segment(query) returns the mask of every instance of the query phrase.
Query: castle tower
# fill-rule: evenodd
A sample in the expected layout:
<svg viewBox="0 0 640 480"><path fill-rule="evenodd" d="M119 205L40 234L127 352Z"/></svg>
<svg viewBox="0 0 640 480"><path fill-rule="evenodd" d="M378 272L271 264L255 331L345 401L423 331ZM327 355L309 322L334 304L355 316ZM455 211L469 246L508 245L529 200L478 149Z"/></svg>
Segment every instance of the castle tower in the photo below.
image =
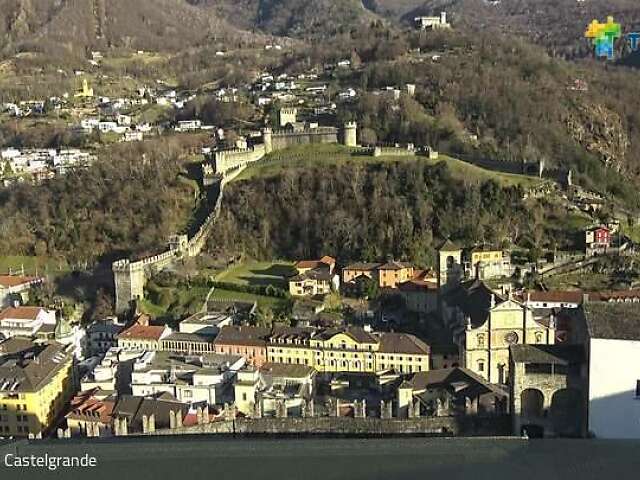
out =
<svg viewBox="0 0 640 480"><path fill-rule="evenodd" d="M344 145L348 147L357 147L357 122L348 122L344 124L343 139Z"/></svg>
<svg viewBox="0 0 640 480"><path fill-rule="evenodd" d="M268 128L264 128L262 132L263 136L263 142L265 149L265 153L268 154L272 152L273 151L272 134L272 129L267 127Z"/></svg>
<svg viewBox="0 0 640 480"><path fill-rule="evenodd" d="M438 285L439 289L444 289L455 285L461 281L463 276L462 255L462 249L451 241L448 238L440 247L438 250Z"/></svg>
<svg viewBox="0 0 640 480"><path fill-rule="evenodd" d="M124 313L129 309L133 300L144 298L144 287L146 279L144 267L140 262L133 264L128 259L124 259L115 262L111 265L114 276L114 282L116 297L116 314Z"/></svg>
<svg viewBox="0 0 640 480"><path fill-rule="evenodd" d="M290 124L294 125L297 121L297 108L293 107L287 107L285 108L281 108L278 112L278 123L281 128L286 126Z"/></svg>

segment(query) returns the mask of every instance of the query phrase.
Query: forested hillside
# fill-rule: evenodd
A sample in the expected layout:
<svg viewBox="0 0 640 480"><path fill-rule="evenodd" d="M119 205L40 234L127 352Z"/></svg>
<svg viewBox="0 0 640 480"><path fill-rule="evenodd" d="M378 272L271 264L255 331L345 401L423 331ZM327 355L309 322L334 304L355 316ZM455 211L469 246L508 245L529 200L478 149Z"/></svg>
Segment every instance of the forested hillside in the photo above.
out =
<svg viewBox="0 0 640 480"><path fill-rule="evenodd" d="M185 229L196 206L197 183L187 180L183 163L180 159L181 148L173 139L149 145L121 146L108 150L95 165L47 181L40 185L20 184L0 190L0 251L17 255L36 255L63 256L73 263L86 261L90 264L107 254L107 260L117 255L153 253L165 244L169 236Z"/></svg>
<svg viewBox="0 0 640 480"><path fill-rule="evenodd" d="M461 239L466 242L521 243L527 247L540 240L540 235L532 233L541 226L530 219L532 211L527 209L522 200L522 191L517 187L501 187L496 182L466 183L454 179L444 164L433 166L417 161L404 161L396 163L369 164L349 163L332 168L287 169L278 175L232 183L225 194L222 214L216 228L215 245L234 252L244 252L257 258L314 258L327 254L336 255L341 261L360 260L377 260L390 256L397 259L412 259L422 265L431 264L437 243L443 238Z"/></svg>

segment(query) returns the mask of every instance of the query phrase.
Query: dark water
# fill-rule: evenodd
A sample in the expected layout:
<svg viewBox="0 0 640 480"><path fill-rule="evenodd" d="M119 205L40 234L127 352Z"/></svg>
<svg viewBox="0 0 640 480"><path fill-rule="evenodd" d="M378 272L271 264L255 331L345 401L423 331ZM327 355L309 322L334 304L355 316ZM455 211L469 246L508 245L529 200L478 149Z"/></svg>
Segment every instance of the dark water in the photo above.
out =
<svg viewBox="0 0 640 480"><path fill-rule="evenodd" d="M640 479L640 442L588 440L555 440L419 438L371 439L237 439L213 437L156 438L146 439L120 439L109 441L62 441L0 445L0 479L27 478L68 478L125 480L134 479L205 479L323 480L346 479L352 480L391 479L519 479L561 480L568 479ZM52 473L42 469L9 469L4 467L4 458L7 453L22 455L83 455L87 453L97 457L98 467L91 469L63 469Z"/></svg>

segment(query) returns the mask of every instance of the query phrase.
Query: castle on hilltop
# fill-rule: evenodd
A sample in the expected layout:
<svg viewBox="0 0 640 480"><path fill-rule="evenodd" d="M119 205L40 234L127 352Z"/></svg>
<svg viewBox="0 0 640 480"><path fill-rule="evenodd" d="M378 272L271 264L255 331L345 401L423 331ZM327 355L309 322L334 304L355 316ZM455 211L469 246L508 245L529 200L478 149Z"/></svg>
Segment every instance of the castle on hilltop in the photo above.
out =
<svg viewBox="0 0 640 480"><path fill-rule="evenodd" d="M203 167L204 178L214 175L226 175L261 159L272 152L299 145L318 144L336 144L340 143L348 147L357 148L357 122L347 122L340 128L333 126L320 126L316 123L297 122L297 108L293 107L281 108L278 113L278 130L267 127L262 130L262 142L246 148L237 148L212 151Z"/></svg>

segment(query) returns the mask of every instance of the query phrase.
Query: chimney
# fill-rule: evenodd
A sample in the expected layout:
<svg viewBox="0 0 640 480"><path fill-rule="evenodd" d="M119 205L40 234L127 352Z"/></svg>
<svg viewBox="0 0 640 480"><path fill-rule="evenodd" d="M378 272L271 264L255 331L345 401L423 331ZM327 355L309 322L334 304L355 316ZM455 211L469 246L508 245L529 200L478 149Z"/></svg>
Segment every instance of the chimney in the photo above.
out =
<svg viewBox="0 0 640 480"><path fill-rule="evenodd" d="M496 305L495 294L492 293L491 295L490 308L493 309Z"/></svg>

